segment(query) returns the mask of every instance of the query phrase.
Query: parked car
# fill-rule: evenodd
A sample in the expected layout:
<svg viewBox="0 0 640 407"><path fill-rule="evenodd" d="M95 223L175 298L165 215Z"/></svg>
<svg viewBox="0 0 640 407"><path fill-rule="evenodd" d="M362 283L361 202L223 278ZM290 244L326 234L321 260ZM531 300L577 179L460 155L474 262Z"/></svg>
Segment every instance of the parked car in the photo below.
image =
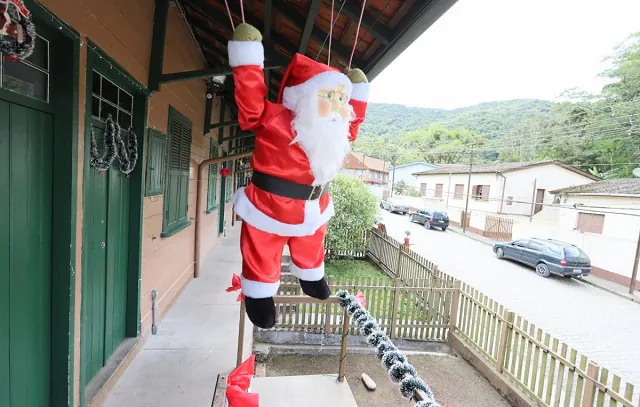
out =
<svg viewBox="0 0 640 407"><path fill-rule="evenodd" d="M382 200L380 204L380 208L392 212L400 213L405 216L410 210L408 206L403 202L393 198L389 198L391 199Z"/></svg>
<svg viewBox="0 0 640 407"><path fill-rule="evenodd" d="M543 277L547 277L551 274L561 275L568 278L585 276L591 274L591 265L590 258L579 248L572 244L557 240L532 238L533 239L523 239L502 243L497 243L493 246L493 250L497 257L501 259L511 259L530 266L535 267L537 274Z"/></svg>
<svg viewBox="0 0 640 407"><path fill-rule="evenodd" d="M426 209L422 209L410 214L410 222L414 222L418 223L423 224L426 229L430 229L435 227L441 229L445 232L449 225L449 218L447 212L435 211Z"/></svg>

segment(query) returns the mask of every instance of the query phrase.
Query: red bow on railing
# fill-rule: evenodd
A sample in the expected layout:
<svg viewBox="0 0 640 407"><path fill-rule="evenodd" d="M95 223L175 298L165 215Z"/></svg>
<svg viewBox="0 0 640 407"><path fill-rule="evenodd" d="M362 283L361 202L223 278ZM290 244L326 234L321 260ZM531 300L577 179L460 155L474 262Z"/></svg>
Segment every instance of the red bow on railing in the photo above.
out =
<svg viewBox="0 0 640 407"><path fill-rule="evenodd" d="M251 380L254 375L255 363L255 355L252 355L244 362L230 373L227 379L226 397L230 407L259 407L259 395L256 393L248 393L248 389L251 383Z"/></svg>
<svg viewBox="0 0 640 407"><path fill-rule="evenodd" d="M366 308L366 300L362 292L360 292L356 295L355 296L356 300L362 305L362 307Z"/></svg>
<svg viewBox="0 0 640 407"><path fill-rule="evenodd" d="M220 174L225 177L230 175L231 173L231 171L230 170L225 168L221 168L220 170Z"/></svg>
<svg viewBox="0 0 640 407"><path fill-rule="evenodd" d="M241 279L239 275L233 274L232 281L232 285L226 289L226 292L229 292L241 290ZM241 291L237 298L237 301L244 301L244 295Z"/></svg>

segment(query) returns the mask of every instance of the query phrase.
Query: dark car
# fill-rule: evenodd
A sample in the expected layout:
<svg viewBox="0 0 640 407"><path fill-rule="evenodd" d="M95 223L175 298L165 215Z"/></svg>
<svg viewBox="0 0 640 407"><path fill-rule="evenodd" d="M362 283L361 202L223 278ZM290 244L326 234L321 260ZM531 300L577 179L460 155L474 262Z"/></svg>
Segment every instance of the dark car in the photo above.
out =
<svg viewBox="0 0 640 407"><path fill-rule="evenodd" d="M551 274L561 275L568 278L585 276L591 274L591 263L589 257L579 248L572 244L552 239L543 239L531 238L502 243L497 243L493 246L493 250L497 257L501 259L511 259L530 266L535 267L537 274L543 277L547 277Z"/></svg>
<svg viewBox="0 0 640 407"><path fill-rule="evenodd" d="M405 216L410 210L408 206L403 202L395 198L389 198L391 199L382 200L380 204L380 208L392 212L400 213Z"/></svg>
<svg viewBox="0 0 640 407"><path fill-rule="evenodd" d="M445 232L449 225L449 218L447 213L445 212L423 209L415 212L410 215L410 221L418 223L423 224L426 229L436 228L440 228Z"/></svg>

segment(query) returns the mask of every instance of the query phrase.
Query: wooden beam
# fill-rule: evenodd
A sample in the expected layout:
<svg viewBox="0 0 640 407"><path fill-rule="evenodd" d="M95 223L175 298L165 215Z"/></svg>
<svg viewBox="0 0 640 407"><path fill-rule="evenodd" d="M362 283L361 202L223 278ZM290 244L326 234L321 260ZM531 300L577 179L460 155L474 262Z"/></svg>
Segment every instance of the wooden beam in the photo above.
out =
<svg viewBox="0 0 640 407"><path fill-rule="evenodd" d="M230 75L234 72L230 66L220 66L216 67L198 70L171 73L167 74L163 74L160 83L169 83L187 80L209 78L209 77L225 75ZM266 64L264 70L276 69L282 67L282 64Z"/></svg>
<svg viewBox="0 0 640 407"><path fill-rule="evenodd" d="M385 45L389 44L393 38L393 34L391 30L386 27L381 21L377 21L365 10L362 20L361 28L360 32L364 34L366 32L372 35ZM342 13L357 24L360 18L361 11L361 7L351 2L346 1Z"/></svg>
<svg viewBox="0 0 640 407"><path fill-rule="evenodd" d="M155 0L154 21L153 28L152 45L149 71L148 86L150 91L156 91L160 89L161 80L163 73L163 67L164 53L168 14L169 0Z"/></svg>
<svg viewBox="0 0 640 407"><path fill-rule="evenodd" d="M215 124L211 123L210 122L210 127L211 129L215 129L223 127L236 126L238 125L238 121L236 120L231 120L233 121L228 121Z"/></svg>
<svg viewBox="0 0 640 407"><path fill-rule="evenodd" d="M314 28L316 20L322 0L312 0L307 15L303 33L301 39L298 52L304 55L306 52L313 28Z"/></svg>

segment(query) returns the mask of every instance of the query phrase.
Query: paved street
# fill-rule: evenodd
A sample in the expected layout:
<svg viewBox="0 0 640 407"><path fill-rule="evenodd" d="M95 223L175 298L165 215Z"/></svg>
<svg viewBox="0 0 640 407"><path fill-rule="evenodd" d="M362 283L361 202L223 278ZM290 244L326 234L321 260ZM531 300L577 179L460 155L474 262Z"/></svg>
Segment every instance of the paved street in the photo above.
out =
<svg viewBox="0 0 640 407"><path fill-rule="evenodd" d="M409 217L383 212L385 225L390 236L402 241L406 230L411 230L412 249L435 263L445 272L470 284L487 295L594 360L626 380L640 386L640 304L634 303L578 281L552 276L546 279L538 276L533 269L508 261L496 259L489 246L451 231L427 230L420 225L409 223Z"/></svg>

